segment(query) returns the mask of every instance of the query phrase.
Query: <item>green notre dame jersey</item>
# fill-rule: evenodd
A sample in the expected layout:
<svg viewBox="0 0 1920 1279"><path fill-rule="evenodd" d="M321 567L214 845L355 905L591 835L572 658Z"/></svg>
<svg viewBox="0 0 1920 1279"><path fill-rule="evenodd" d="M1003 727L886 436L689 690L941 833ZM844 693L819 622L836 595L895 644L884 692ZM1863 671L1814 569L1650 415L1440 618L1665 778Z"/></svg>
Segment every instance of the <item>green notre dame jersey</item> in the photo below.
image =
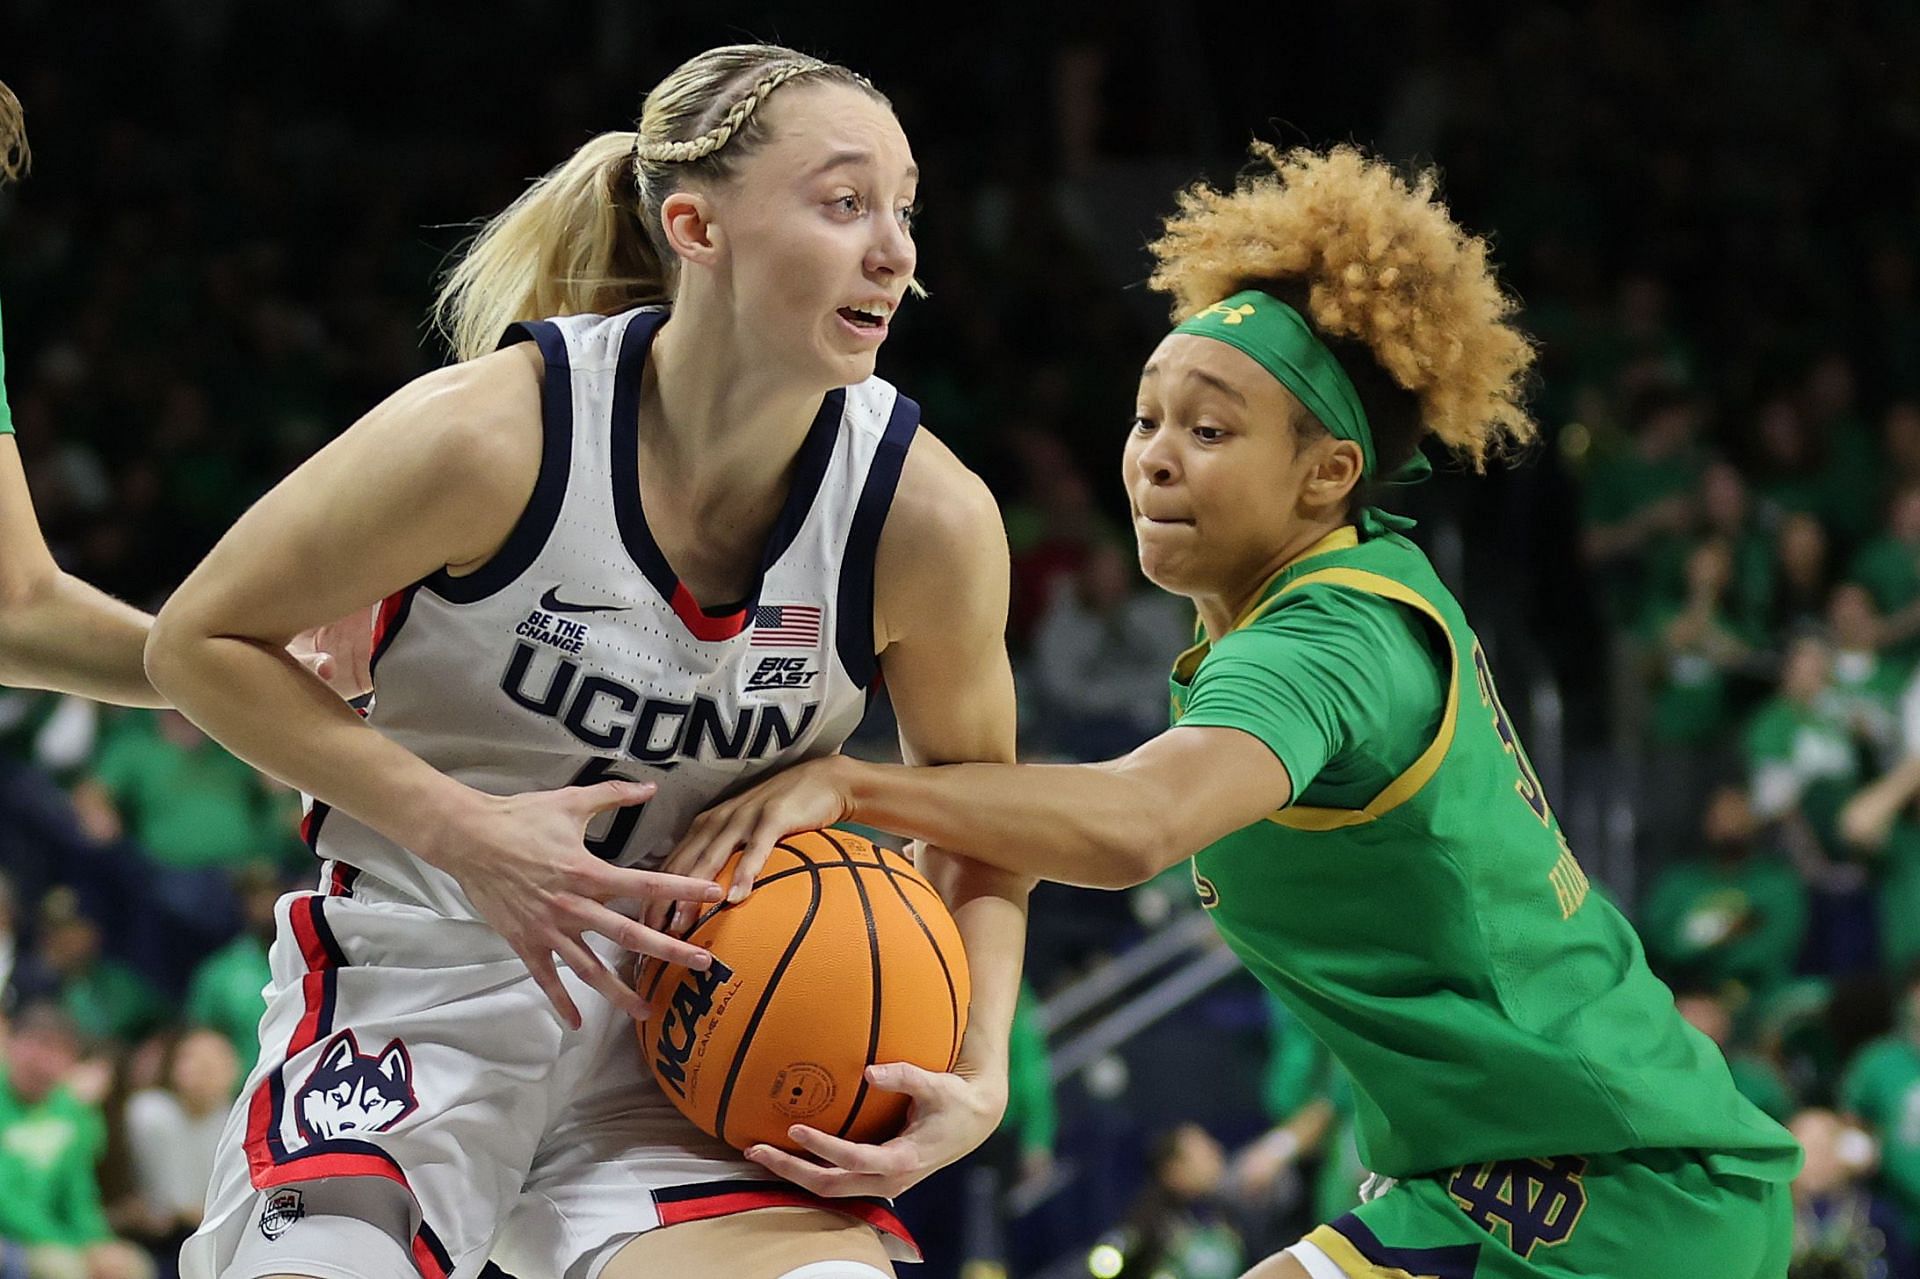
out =
<svg viewBox="0 0 1920 1279"><path fill-rule="evenodd" d="M1496 694L1486 658L1459 607L1416 546L1394 533L1363 540L1343 527L1274 576L1228 636L1182 655L1171 684L1176 724L1240 728L1270 745L1293 779L1294 803L1200 851L1192 866L1200 895L1232 949L1331 1050L1353 1078L1362 1156L1373 1171L1396 1178L1502 1159L1683 1148L1703 1152L1716 1172L1786 1182L1798 1168L1798 1145L1738 1092L1717 1049L1676 1014L1670 992L1651 974L1633 928L1602 896L1591 892Z"/></svg>
<svg viewBox="0 0 1920 1279"><path fill-rule="evenodd" d="M14 429L5 388L4 329L0 325L0 434L12 434Z"/></svg>

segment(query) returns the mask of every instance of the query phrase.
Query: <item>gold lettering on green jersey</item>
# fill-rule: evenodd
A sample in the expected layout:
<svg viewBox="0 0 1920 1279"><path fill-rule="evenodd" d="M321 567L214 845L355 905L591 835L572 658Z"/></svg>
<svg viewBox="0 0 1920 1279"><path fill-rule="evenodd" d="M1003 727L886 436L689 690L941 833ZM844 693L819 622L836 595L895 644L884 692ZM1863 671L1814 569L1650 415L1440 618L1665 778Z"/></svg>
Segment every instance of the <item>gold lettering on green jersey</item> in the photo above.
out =
<svg viewBox="0 0 1920 1279"><path fill-rule="evenodd" d="M1590 890L1590 883L1575 858L1563 835L1559 835L1561 854L1548 876L1558 899L1563 920L1571 918L1585 901Z"/></svg>

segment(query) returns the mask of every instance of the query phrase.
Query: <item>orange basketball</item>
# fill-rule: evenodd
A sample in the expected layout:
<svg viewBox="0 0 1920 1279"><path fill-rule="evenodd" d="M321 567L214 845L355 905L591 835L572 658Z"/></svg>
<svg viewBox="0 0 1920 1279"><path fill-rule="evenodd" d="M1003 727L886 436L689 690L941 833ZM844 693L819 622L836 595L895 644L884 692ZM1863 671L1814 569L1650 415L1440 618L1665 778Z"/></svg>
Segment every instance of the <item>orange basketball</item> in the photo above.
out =
<svg viewBox="0 0 1920 1279"><path fill-rule="evenodd" d="M758 1142L796 1151L786 1131L797 1122L858 1142L885 1141L904 1124L908 1098L874 1089L864 1077L869 1064L904 1060L934 1071L950 1071L956 1060L970 1001L969 972L957 928L937 893L907 858L842 830L822 830L793 835L776 846L746 901L706 908L685 936L712 953L715 962L705 974L651 960L640 971L639 990L652 1012L640 1029L641 1048L661 1089L696 1126L741 1150ZM722 870L721 882L730 884L738 856Z"/></svg>

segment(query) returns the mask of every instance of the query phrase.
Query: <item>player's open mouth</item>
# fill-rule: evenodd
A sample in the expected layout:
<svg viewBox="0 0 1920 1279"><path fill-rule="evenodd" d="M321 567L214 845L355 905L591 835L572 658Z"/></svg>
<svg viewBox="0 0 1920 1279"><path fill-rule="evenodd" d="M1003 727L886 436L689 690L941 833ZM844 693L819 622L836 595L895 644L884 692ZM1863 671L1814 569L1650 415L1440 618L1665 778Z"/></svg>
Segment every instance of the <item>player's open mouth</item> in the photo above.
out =
<svg viewBox="0 0 1920 1279"><path fill-rule="evenodd" d="M876 303L858 307L843 307L838 309L837 314L850 325L858 329L884 333L893 308L887 303Z"/></svg>

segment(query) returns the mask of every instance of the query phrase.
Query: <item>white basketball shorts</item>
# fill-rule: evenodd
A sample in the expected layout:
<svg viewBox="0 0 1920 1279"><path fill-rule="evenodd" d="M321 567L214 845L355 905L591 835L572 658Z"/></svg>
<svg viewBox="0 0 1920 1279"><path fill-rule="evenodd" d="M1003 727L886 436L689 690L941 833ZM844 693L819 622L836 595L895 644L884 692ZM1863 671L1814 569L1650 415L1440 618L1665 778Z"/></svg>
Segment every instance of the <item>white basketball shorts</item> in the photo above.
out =
<svg viewBox="0 0 1920 1279"><path fill-rule="evenodd" d="M359 885L353 897L298 893L281 899L257 1063L226 1124L202 1226L180 1253L183 1279L216 1279L227 1271L244 1236L249 1270L265 1263L291 1274L368 1275L391 1269L392 1247L366 1257L336 1256L320 1232L295 1229L311 1200L355 1198L295 1193L340 1178L379 1178L406 1191L411 1234L399 1240L424 1279L472 1279L491 1256L518 1279L594 1279L613 1241L665 1225L773 1206L826 1207L869 1223L899 1260L917 1260L917 1248L884 1201L820 1199L776 1178L698 1130L674 1109L646 1070L633 1024L570 972L562 971L585 1022L579 1031L565 1030L516 954L486 926L395 901L368 900Z"/></svg>

